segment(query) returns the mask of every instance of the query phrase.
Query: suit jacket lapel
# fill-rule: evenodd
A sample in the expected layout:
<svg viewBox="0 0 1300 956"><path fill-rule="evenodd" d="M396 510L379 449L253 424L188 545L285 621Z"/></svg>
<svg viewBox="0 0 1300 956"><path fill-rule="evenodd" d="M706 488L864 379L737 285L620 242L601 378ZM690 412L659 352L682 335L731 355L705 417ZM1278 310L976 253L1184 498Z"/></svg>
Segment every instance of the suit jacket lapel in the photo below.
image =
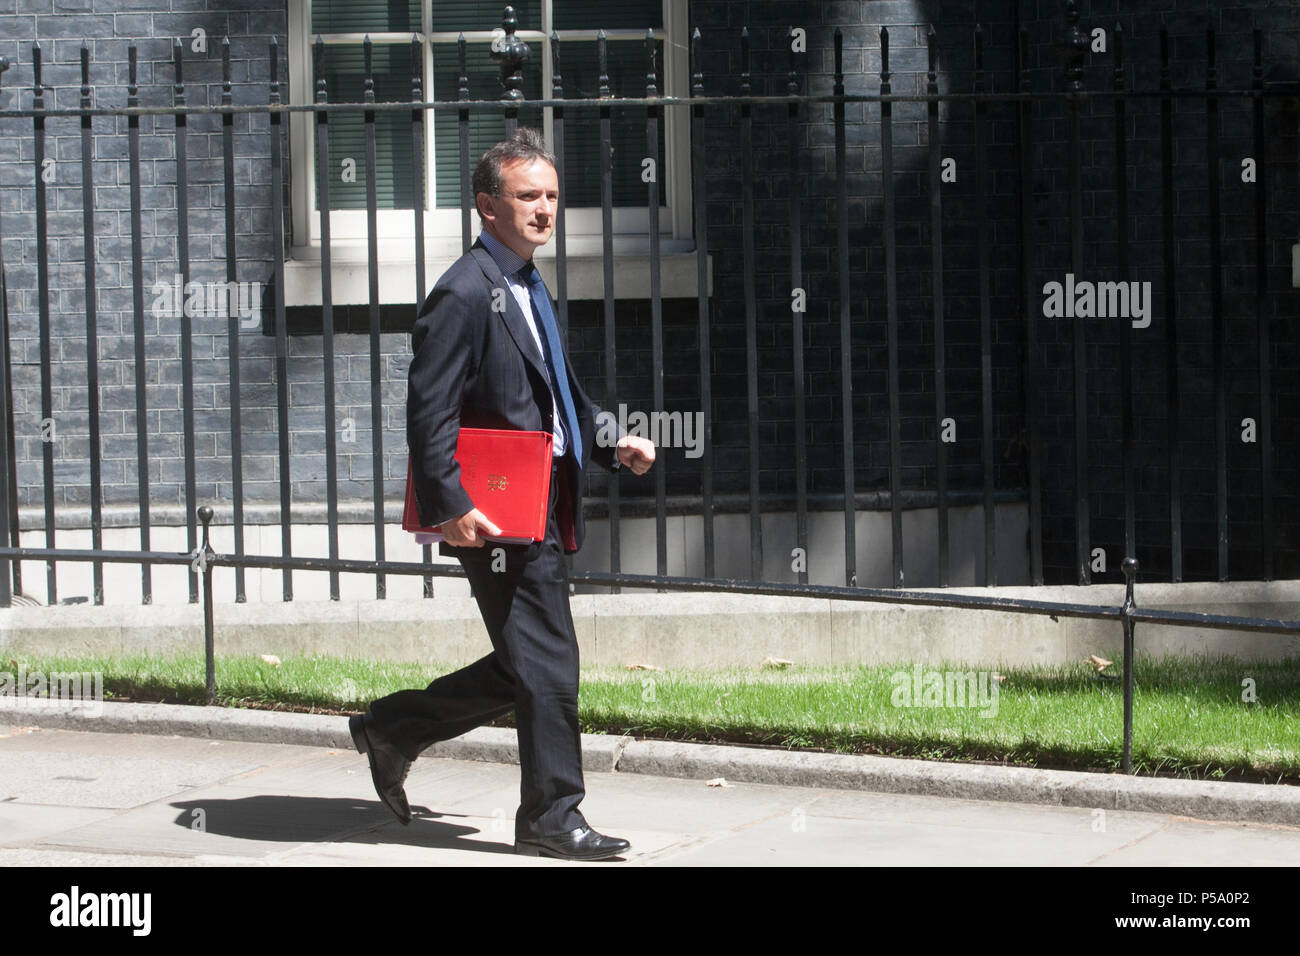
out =
<svg viewBox="0 0 1300 956"><path fill-rule="evenodd" d="M502 271L485 247L477 241L471 251L482 270L496 288L501 289L505 297L506 311L501 314L507 329L524 357L534 368L549 388L550 380L541 354L525 319Z"/></svg>

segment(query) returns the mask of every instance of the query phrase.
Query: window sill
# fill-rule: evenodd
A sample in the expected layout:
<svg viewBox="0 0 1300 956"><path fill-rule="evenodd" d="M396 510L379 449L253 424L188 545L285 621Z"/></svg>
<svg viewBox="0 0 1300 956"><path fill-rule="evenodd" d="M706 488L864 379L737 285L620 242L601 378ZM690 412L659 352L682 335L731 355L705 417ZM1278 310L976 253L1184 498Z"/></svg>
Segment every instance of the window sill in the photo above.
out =
<svg viewBox="0 0 1300 956"><path fill-rule="evenodd" d="M331 302L336 305L365 305L369 303L369 269L365 242L331 243ZM567 291L569 300L600 299L604 297L604 268L600 237L571 237L566 243ZM416 268L411 241L379 243L378 255L379 304L412 304L416 294ZM649 245L645 237L617 237L614 242L615 294L620 299L650 299L650 268ZM323 305L320 245L305 247L293 247L284 265L286 307ZM695 298L698 293L696 253L690 240L662 240L660 293L663 298ZM426 289L431 287L459 256L460 245L438 241L426 243L425 270ZM536 253L538 269L553 295L557 291L554 242ZM712 293L712 257L708 260L708 293Z"/></svg>

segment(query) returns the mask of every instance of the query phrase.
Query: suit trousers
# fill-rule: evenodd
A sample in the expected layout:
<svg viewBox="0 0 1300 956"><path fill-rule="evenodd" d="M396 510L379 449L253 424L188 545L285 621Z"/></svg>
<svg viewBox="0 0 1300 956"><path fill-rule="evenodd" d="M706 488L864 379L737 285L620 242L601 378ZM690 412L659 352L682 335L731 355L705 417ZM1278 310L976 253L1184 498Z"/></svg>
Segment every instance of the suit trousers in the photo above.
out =
<svg viewBox="0 0 1300 956"><path fill-rule="evenodd" d="M460 557L493 646L493 652L466 667L438 678L422 690L403 690L376 701L370 707L380 730L407 759L413 760L431 744L456 737L513 710L516 714L521 774L521 802L516 814L515 831L517 839L565 833L587 824L578 807L585 794L582 771L578 697L579 653L570 609L568 576L556 516L558 485L564 478L559 460L553 466L545 539L533 559L525 560L520 549L506 548L504 569L493 570L494 545L490 542L472 557Z"/></svg>

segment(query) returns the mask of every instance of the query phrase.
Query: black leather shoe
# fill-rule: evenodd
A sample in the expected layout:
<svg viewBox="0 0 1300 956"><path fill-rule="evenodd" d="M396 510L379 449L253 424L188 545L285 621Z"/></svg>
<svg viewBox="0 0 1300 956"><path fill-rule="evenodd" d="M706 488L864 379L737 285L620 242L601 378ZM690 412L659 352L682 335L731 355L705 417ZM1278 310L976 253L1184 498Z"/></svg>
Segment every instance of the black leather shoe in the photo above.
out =
<svg viewBox="0 0 1300 956"><path fill-rule="evenodd" d="M528 840L516 839L515 853L529 856L544 856L574 860L595 860L609 858L626 852L631 847L627 840L606 836L585 826L566 833L532 838Z"/></svg>
<svg viewBox="0 0 1300 956"><path fill-rule="evenodd" d="M403 785L411 764L375 727L373 715L368 712L363 716L352 716L349 721L351 735L358 752L368 755L372 779L378 796L403 825L410 824L412 817Z"/></svg>

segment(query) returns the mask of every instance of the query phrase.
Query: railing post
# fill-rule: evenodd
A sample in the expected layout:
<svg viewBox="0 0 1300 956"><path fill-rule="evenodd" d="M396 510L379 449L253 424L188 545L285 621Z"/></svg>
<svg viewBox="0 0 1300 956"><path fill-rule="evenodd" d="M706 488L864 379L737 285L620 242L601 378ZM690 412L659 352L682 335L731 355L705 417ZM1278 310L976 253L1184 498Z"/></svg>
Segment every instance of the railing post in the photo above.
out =
<svg viewBox="0 0 1300 956"><path fill-rule="evenodd" d="M140 147L140 116L134 114L128 118L128 146L133 314L133 339L136 370L146 370L146 342L143 273L142 179ZM151 550L151 517L149 509L149 422L147 412L147 375L139 371L135 376L135 401L137 456L137 496L140 527L140 547L143 552ZM130 109L139 106L136 45L128 47L128 89L127 104ZM152 566L145 561L141 566L142 604L152 605ZM232 400L238 390L232 387Z"/></svg>
<svg viewBox="0 0 1300 956"><path fill-rule="evenodd" d="M332 295L332 263L328 110L316 110L317 181L320 224L323 376L328 544L329 557L333 561L339 558L337 464L334 322ZM313 48L316 77L316 103L323 106L328 102L328 90L325 72L325 44L319 35ZM340 582L338 570L330 570L329 575L330 600L340 601Z"/></svg>
<svg viewBox="0 0 1300 956"><path fill-rule="evenodd" d="M172 45L174 72L173 105L176 109L174 150L177 221L177 286L181 292L189 287L190 277L189 238L189 200L187 156L188 119L185 110L187 103L183 71L183 46L178 38ZM180 356L182 368L182 408L187 545L190 550L197 548L197 531L193 509L197 494L195 464L196 454L192 322L190 311L183 308L179 310L180 340ZM197 577L192 573L188 578L190 604L199 601Z"/></svg>
<svg viewBox="0 0 1300 956"><path fill-rule="evenodd" d="M45 104L42 77L42 49L38 43L32 46L34 151L33 162L35 193L35 230L37 265L37 305L39 333L43 479L44 529L44 547L52 549L57 546L56 532L53 431L46 440L45 426L53 427L52 351L49 277L49 237L47 221L46 159ZM47 605L58 604L56 562L51 559L46 561Z"/></svg>
<svg viewBox="0 0 1300 956"><path fill-rule="evenodd" d="M561 341L568 343L569 322L568 299L566 210L567 184L565 173L565 118L563 105L552 108L552 134L550 149L555 158L560 200L556 209L554 234L556 271L555 296L557 307L556 317ZM550 48L552 71L551 98L561 101L564 97L563 77L561 66L560 35L553 29L550 35ZM572 575L574 562L572 555L566 555L564 559L567 571ZM569 588L570 594L575 593L577 587L571 582Z"/></svg>
<svg viewBox="0 0 1300 956"><path fill-rule="evenodd" d="M83 267L86 326L87 362L87 398L89 443L90 521L92 548L98 551L103 548L102 486L101 473L100 398L98 359L98 334L96 246L94 213L96 208L93 169L92 87L90 83L90 50L83 42L80 52L81 78L80 98L81 112L80 134L81 152ZM104 599L103 563L95 560L92 564L92 604L102 606ZM178 152L178 162L182 161L182 153Z"/></svg>
<svg viewBox="0 0 1300 956"><path fill-rule="evenodd" d="M691 141L693 202L697 273L697 312L700 365L700 401L705 423L702 447L701 466L702 501L701 510L705 577L713 577L715 568L715 546L713 512L712 396L711 363L710 314L708 279L708 251L704 149L705 105L695 102L692 106L692 130ZM692 99L704 97L703 75L701 67L701 34L696 26L691 39Z"/></svg>
<svg viewBox="0 0 1300 956"><path fill-rule="evenodd" d="M206 505L198 508L198 516L202 524L202 544L195 554L192 567L202 575L202 596L204 612L205 666L205 705L215 705L215 674L212 560L215 554L210 545L209 536L210 523L213 516L213 509Z"/></svg>
<svg viewBox="0 0 1300 956"><path fill-rule="evenodd" d="M796 301L794 297L806 298L802 264L801 205L803 193L800 165L800 102L792 99L787 109L787 132L789 175L788 213L790 222L790 239L792 382L794 397L796 515L796 546L805 559L800 564L796 579L801 583L808 583L807 559L808 543L807 474L808 470L804 344L804 317L807 301ZM787 92L790 97L799 97L800 89L798 66L799 45L793 40L797 35L794 27L788 27L787 37L790 48Z"/></svg>
<svg viewBox="0 0 1300 956"><path fill-rule="evenodd" d="M1126 591L1125 600L1120 610L1124 636L1123 659L1123 734L1122 771L1127 774L1132 774L1132 729L1134 686L1134 626L1133 615L1136 609L1134 597L1134 587L1139 565L1137 559L1131 556L1124 559L1121 566L1126 579Z"/></svg>
<svg viewBox="0 0 1300 956"><path fill-rule="evenodd" d="M1042 536L1041 449L1039 437L1039 410L1042 363L1038 342L1032 248L1034 234L1032 137L1033 133L1033 104L1026 99L1018 105L1017 136L1020 173L1018 187L1021 297L1023 310L1025 359L1024 384L1025 421L1029 494L1030 584L1043 584ZM1018 34L1017 69L1020 93L1031 93L1028 30L1022 26ZM941 346L936 340L936 355Z"/></svg>
<svg viewBox="0 0 1300 956"><path fill-rule="evenodd" d="M292 556L289 420L288 356L284 273L285 249L283 187L282 116L279 86L279 45L273 36L269 44L269 115L271 138L272 243L274 251L275 323L275 355L277 411L278 463L281 540L281 556ZM292 570L286 566L282 572L282 597L285 602L292 600Z"/></svg>
<svg viewBox="0 0 1300 956"><path fill-rule="evenodd" d="M944 259L943 255L941 146L938 99L932 99L927 104L928 171L931 257L931 289L935 379L935 420L938 424L935 436L936 480L937 505L936 510L938 585L947 588L949 581L948 461L947 446L943 433L946 417L946 359L944 313ZM939 96L937 65L937 34L932 24L927 31L927 95ZM1021 192L1031 179L1022 173ZM1027 404L1027 411L1033 407Z"/></svg>
<svg viewBox="0 0 1300 956"><path fill-rule="evenodd" d="M983 506L984 586L991 587L997 584L996 513L994 494L996 472L994 454L993 320L992 316L990 242L979 242L978 254L981 374L981 459L983 463ZM992 138L988 125L987 104L981 97L974 102L974 145L976 172L977 212L980 235L987 235L991 230L989 219L989 178L988 145ZM984 34L981 25L977 23L974 30L974 91L980 97L987 89L984 61Z"/></svg>
<svg viewBox="0 0 1300 956"><path fill-rule="evenodd" d="M608 69L607 36L601 28L597 33L598 98L603 101L599 108L599 145L601 189L601 217L604 333L605 402L612 404L617 394L616 315L613 207L612 132L612 113L608 101L612 99ZM609 532L610 572L618 575L621 565L620 515L620 492L619 477L617 473L608 478L607 493L607 519ZM616 585L610 593L621 593Z"/></svg>
<svg viewBox="0 0 1300 956"><path fill-rule="evenodd" d="M518 104L524 100L522 70L531 53L529 46L516 35L517 18L514 6L506 6L501 23L506 35L493 39L490 57L500 65L502 90L501 100L509 105L504 111L504 138L510 139L517 129Z"/></svg>
<svg viewBox="0 0 1300 956"><path fill-rule="evenodd" d="M840 362L844 511L845 581L848 587L857 587L856 562L856 511L852 385L852 318L850 290L848 208L846 173L846 121L842 31L838 26L833 33L834 54L833 95L837 98L833 105L837 225L837 262L839 297ZM866 319L865 300L860 306Z"/></svg>
<svg viewBox="0 0 1300 956"><path fill-rule="evenodd" d="M555 297L558 307L557 320L561 341L568 342L569 319L568 314L567 239L566 203L567 183L565 174L564 125L565 118L563 105L552 108L552 140L550 144L551 152L555 157L560 200L556 208L555 223L556 280ZM552 30L550 47L552 68L552 99L562 100L564 96L560 54L560 38L557 31Z"/></svg>
<svg viewBox="0 0 1300 956"><path fill-rule="evenodd" d="M458 123L459 162L461 189L461 227L462 251L467 253L473 244L471 212L476 208L476 197L472 189L472 176L469 141L470 129L470 112L468 108L461 108L457 110ZM467 43L464 34L460 32L457 42L459 72L458 77L458 101L466 101L470 99L467 71ZM422 286L420 302L423 302L425 291Z"/></svg>
<svg viewBox="0 0 1300 956"><path fill-rule="evenodd" d="M375 555L377 561L385 561L382 369L380 318L377 188L375 175L366 175L367 250L369 322L369 355L371 422L372 492ZM367 170L377 169L376 110L368 109L364 112L365 150ZM364 41L364 68L363 99L366 104L374 104L373 44L368 34ZM385 599L387 594L385 572L377 571L375 577L375 599Z"/></svg>
<svg viewBox="0 0 1300 956"><path fill-rule="evenodd" d="M414 220L416 288L415 318L418 318L426 293L424 227L425 177L425 110L419 105L412 108L412 127L413 167L416 172L412 179L412 204ZM424 51L420 38L414 34L411 43L411 100L415 104L422 104L424 100L422 77ZM466 176L462 173L461 219L463 243L462 251L469 251L470 213L468 197L470 187ZM460 72L460 99L467 99L465 68L465 42L463 32L458 41ZM422 593L424 598L434 597L432 575L424 575ZM461 135L462 170L468 166L468 140ZM432 547L427 543L421 547L422 559L426 565L432 562ZM461 110L465 117L462 127L467 127L467 111Z"/></svg>
<svg viewBox="0 0 1300 956"><path fill-rule="evenodd" d="M899 337L897 275L897 242L893 154L892 102L884 99L880 106L883 203L882 234L885 256L884 288L885 292L887 353L889 471L891 526L892 586L903 587L904 579L902 509L901 505L902 485L901 416L899 398ZM879 34L881 54L880 92L884 97L892 94L891 73L889 69L889 36L887 28L882 27Z"/></svg>
<svg viewBox="0 0 1300 956"><path fill-rule="evenodd" d="M1206 79L1206 169L1208 194L1211 346L1214 386L1215 420L1214 429L1216 488L1215 504L1217 559L1217 580L1228 581L1229 547L1227 444L1227 404L1225 343L1227 334L1223 303L1223 274L1221 197L1219 144L1218 79L1215 33L1212 26L1206 29L1207 74ZM1259 156L1259 165L1265 165L1264 156Z"/></svg>
<svg viewBox="0 0 1300 956"><path fill-rule="evenodd" d="M1083 88L1083 65L1088 47L1088 35L1079 28L1079 15L1074 0L1069 0L1066 7L1067 30L1059 48L1065 69L1068 127L1071 272L1077 276L1083 273L1083 228L1080 111ZM1089 537L1088 455L1087 362L1084 319L1076 315L1072 320L1074 423L1075 453L1075 485L1076 569L1078 585L1091 584Z"/></svg>
<svg viewBox="0 0 1300 956"><path fill-rule="evenodd" d="M1180 409L1182 384L1180 380L1177 263L1174 205L1174 174L1173 101L1167 28L1162 27L1160 32L1161 158L1162 243L1165 304L1165 320L1166 442L1170 532L1170 581L1176 583L1183 579L1182 556Z"/></svg>
<svg viewBox="0 0 1300 956"><path fill-rule="evenodd" d="M7 428L4 444L5 460L0 466L0 545L18 547L20 542L10 539L11 533L17 536L18 527L16 515L11 528L10 505L16 493L15 483L11 482L9 463L14 443L11 394L8 309L3 255L0 251L0 353L0 414L0 424ZM18 562L0 558L0 607L8 607L12 604L11 571L17 579ZM0 75L9 68L9 59L0 55ZM4 232L0 228L0 241Z"/></svg>
<svg viewBox="0 0 1300 956"><path fill-rule="evenodd" d="M749 534L750 576L752 580L761 580L763 571L762 510L760 473L761 435L759 424L759 363L757 311L755 180L752 105L746 98L740 105L741 201L742 209L742 259L745 325L749 498ZM748 28L743 27L740 36L740 96L751 96L750 39Z"/></svg>
<svg viewBox="0 0 1300 956"><path fill-rule="evenodd" d="M230 416L232 495L234 539L234 552L237 557L244 553L244 494L243 490L240 335L243 316L232 304L227 319L228 365L230 380ZM224 202L226 275L228 289L237 289L238 272L234 150L234 112L223 112L222 117L223 190ZM222 107L233 106L231 51L229 36L222 39ZM245 572L242 565L235 564L235 599L237 603L246 603Z"/></svg>
<svg viewBox="0 0 1300 956"><path fill-rule="evenodd" d="M7 427L4 449L4 484L0 488L1 502L6 506L0 531L0 540L14 547L20 547L20 527L17 496L16 439L14 412L10 326L7 305L7 285L2 255L0 255L0 316L3 334L3 361L0 372L3 376L1 399L4 403L4 418L0 419ZM14 561L4 583L0 588L0 603L9 604L9 583L11 579L13 593L22 594L21 563ZM0 74L6 71L10 65L7 57L0 57Z"/></svg>
<svg viewBox="0 0 1300 956"><path fill-rule="evenodd" d="M1256 182L1254 187L1256 240L1255 245L1256 284L1255 289L1255 315L1258 339L1259 423L1261 518L1262 580L1271 581L1274 576L1273 548L1274 536L1273 497L1272 408L1270 322L1267 312L1268 275L1267 209L1265 147L1264 74L1262 59L1262 31L1257 27L1253 32L1252 107L1252 138L1253 154L1257 159Z"/></svg>
<svg viewBox="0 0 1300 956"><path fill-rule="evenodd" d="M661 107L655 103L646 108L646 154L654 165L647 187L648 232L651 315L653 409L657 411L664 409L664 342L661 271L659 199L659 154ZM659 467L655 469L656 529L656 572L662 576L667 574L666 482L667 456L658 461ZM658 99L656 44L653 29L647 28L644 44L648 58L645 95L649 99Z"/></svg>
<svg viewBox="0 0 1300 956"><path fill-rule="evenodd" d="M1117 266L1119 281L1126 283L1131 279L1129 242L1130 238L1127 167L1127 122L1125 92L1127 87L1124 68L1122 23L1116 22L1114 30L1114 67L1113 71L1114 113ZM1122 433L1121 441L1124 501L1125 554L1135 556L1137 552L1136 529L1136 424L1134 412L1133 340L1131 320L1121 322L1121 411Z"/></svg>

